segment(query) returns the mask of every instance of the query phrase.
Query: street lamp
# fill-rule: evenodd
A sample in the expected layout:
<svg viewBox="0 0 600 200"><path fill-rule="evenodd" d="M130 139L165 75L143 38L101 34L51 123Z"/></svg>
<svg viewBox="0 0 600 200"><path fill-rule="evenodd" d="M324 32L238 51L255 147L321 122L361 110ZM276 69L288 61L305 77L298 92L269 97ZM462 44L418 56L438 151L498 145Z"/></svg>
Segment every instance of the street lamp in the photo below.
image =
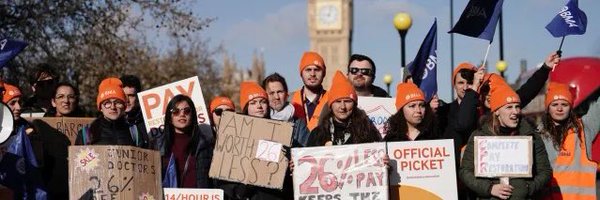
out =
<svg viewBox="0 0 600 200"><path fill-rule="evenodd" d="M401 63L402 67L405 67L405 37L412 24L412 20L409 14L401 12L396 14L393 20L394 25L400 35L401 39Z"/></svg>
<svg viewBox="0 0 600 200"><path fill-rule="evenodd" d="M504 73L507 68L507 63L505 61L501 60L499 60L496 64L496 68L500 73L501 77L505 78Z"/></svg>
<svg viewBox="0 0 600 200"><path fill-rule="evenodd" d="M393 79L392 75L388 74L386 74L385 76L384 74L383 81L387 87L387 92L389 96L391 96L390 91L390 86L393 81Z"/></svg>

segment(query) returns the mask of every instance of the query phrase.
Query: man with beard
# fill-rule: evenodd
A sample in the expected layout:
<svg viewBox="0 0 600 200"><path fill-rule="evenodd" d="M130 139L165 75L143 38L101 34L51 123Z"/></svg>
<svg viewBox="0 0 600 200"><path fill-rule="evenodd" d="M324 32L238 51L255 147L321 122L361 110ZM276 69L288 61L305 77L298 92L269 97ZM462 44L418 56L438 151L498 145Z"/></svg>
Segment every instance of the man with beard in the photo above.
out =
<svg viewBox="0 0 600 200"><path fill-rule="evenodd" d="M323 80L326 74L326 66L322 57L318 53L309 51L304 53L300 62L299 69L304 86L295 92L292 98L292 103L295 108L295 114L296 116L305 118L307 122L307 126L310 131L316 127L323 108L327 103L327 94L322 85Z"/></svg>
<svg viewBox="0 0 600 200"><path fill-rule="evenodd" d="M24 104L24 108L23 113L44 112L48 111L52 106L51 101L53 93L58 82L58 77L53 68L53 67L48 64L39 64L36 68L31 76L30 80L31 88L34 93L34 95L27 99Z"/></svg>
<svg viewBox="0 0 600 200"><path fill-rule="evenodd" d="M348 78L352 84L358 96L386 97L389 97L388 93L380 87L373 85L374 79L375 81L376 67L372 59L367 56L359 54L354 54L350 57L349 64L347 70L347 74Z"/></svg>

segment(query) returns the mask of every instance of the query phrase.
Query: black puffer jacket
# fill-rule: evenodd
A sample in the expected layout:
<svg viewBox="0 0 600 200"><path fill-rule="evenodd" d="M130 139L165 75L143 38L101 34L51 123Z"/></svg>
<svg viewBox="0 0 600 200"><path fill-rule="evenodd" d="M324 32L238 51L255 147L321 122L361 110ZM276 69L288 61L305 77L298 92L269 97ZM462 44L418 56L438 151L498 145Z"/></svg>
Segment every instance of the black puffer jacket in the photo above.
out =
<svg viewBox="0 0 600 200"><path fill-rule="evenodd" d="M84 133L83 129L79 131L76 138L75 145L85 145L89 144L98 145L123 145L138 146L132 137L130 132L129 125L126 121L124 117L120 118L117 120L109 120L103 117L99 117L90 124L84 143ZM142 139L146 138L142 134L138 134L138 138Z"/></svg>

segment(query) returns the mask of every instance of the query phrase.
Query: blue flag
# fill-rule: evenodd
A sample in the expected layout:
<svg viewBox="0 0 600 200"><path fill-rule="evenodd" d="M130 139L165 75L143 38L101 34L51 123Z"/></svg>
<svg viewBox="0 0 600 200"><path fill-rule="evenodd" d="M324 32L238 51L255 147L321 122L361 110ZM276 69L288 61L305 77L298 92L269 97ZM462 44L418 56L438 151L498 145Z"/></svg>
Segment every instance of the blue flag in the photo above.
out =
<svg viewBox="0 0 600 200"><path fill-rule="evenodd" d="M569 35L581 35L586 32L587 20L587 16L583 11L578 8L578 0L570 0L553 19L545 28L555 37L561 37Z"/></svg>
<svg viewBox="0 0 600 200"><path fill-rule="evenodd" d="M166 167L165 174L163 179L163 183L162 183L164 188L177 188L178 186L177 176L177 172L175 160L175 157L173 153L171 153L167 168Z"/></svg>
<svg viewBox="0 0 600 200"><path fill-rule="evenodd" d="M470 0L459 19L452 29L447 33L457 33L468 36L487 40L491 43L493 40L497 23L502 9L503 0Z"/></svg>
<svg viewBox="0 0 600 200"><path fill-rule="evenodd" d="M410 73L411 73L413 81L424 92L426 96L426 101L430 101L433 96L437 93L437 20L435 20L429 31L427 35L423 41L417 54L413 61L407 66Z"/></svg>
<svg viewBox="0 0 600 200"><path fill-rule="evenodd" d="M25 187L24 199L33 199L40 200L47 199L47 194L42 185L41 175L38 168L39 166L36 159L34 152L28 137L25 132L25 128L26 127L22 126L17 129L17 135L13 136L13 139L8 147L7 152L11 153L23 159L24 161L24 166L21 166L24 175L23 179L25 184L24 189ZM30 195L35 197L27 197Z"/></svg>
<svg viewBox="0 0 600 200"><path fill-rule="evenodd" d="M28 43L20 41L8 39L9 38L2 38L4 39L0 39L0 68L2 67L24 49L28 44Z"/></svg>

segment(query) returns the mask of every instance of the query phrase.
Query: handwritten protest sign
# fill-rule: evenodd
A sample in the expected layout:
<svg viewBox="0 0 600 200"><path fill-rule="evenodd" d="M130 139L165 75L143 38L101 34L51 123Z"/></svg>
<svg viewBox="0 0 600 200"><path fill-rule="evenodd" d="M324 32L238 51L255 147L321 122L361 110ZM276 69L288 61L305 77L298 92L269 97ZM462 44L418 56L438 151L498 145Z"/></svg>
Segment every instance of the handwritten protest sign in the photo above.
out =
<svg viewBox="0 0 600 200"><path fill-rule="evenodd" d="M375 126L379 131L383 139L385 133L384 126L390 116L396 113L395 99L393 98L364 97L359 97L358 103L358 107L364 110L368 116L370 120Z"/></svg>
<svg viewBox="0 0 600 200"><path fill-rule="evenodd" d="M474 142L475 176L480 177L532 177L532 136L474 136Z"/></svg>
<svg viewBox="0 0 600 200"><path fill-rule="evenodd" d="M224 195L222 189L208 189L176 188L164 188L164 200L224 200Z"/></svg>
<svg viewBox="0 0 600 200"><path fill-rule="evenodd" d="M289 162L282 150L273 151L274 149L281 148L277 143L289 148L291 145L291 138L293 127L292 123L259 118L236 114L232 112L224 112L221 118L221 122L218 131L216 143L209 173L210 177L218 179L271 188L282 188L284 178ZM272 162L266 160L273 159L278 156L278 162ZM271 143L263 142L259 145L260 140L265 140Z"/></svg>
<svg viewBox="0 0 600 200"><path fill-rule="evenodd" d="M456 179L456 171L454 149L452 140L424 140L422 141L396 142L387 143L388 153L390 160L390 199L458 199ZM440 187L439 183L443 183L443 187Z"/></svg>
<svg viewBox="0 0 600 200"><path fill-rule="evenodd" d="M158 151L148 150L130 146L119 146L92 145L88 146L69 146L69 185L70 199L79 199L83 197L92 197L95 199L158 199L162 197L161 174L161 159Z"/></svg>
<svg viewBox="0 0 600 200"><path fill-rule="evenodd" d="M179 94L185 95L191 98L195 105L197 113L197 120L200 126L203 130L210 131L210 120L208 120L208 115L209 115L203 95L198 77L193 77L182 80L161 86L138 93L138 97L147 130L149 133L151 128L157 128L163 125L167 106L170 100L175 96Z"/></svg>
<svg viewBox="0 0 600 200"><path fill-rule="evenodd" d="M370 143L366 144L333 146L302 148L292 148L292 157L295 166L293 174L294 190L294 199L299 200L319 199L342 200L348 199L360 200L364 199L375 200L384 200L388 199L388 176L386 166L383 162L383 158L385 154L385 143Z"/></svg>
<svg viewBox="0 0 600 200"><path fill-rule="evenodd" d="M66 135L70 139L71 144L75 144L75 140L78 132L83 126L90 124L96 119L94 118L87 118L65 117L45 117L41 118L27 118L28 121L32 122L35 120L40 120L47 124L53 128Z"/></svg>

